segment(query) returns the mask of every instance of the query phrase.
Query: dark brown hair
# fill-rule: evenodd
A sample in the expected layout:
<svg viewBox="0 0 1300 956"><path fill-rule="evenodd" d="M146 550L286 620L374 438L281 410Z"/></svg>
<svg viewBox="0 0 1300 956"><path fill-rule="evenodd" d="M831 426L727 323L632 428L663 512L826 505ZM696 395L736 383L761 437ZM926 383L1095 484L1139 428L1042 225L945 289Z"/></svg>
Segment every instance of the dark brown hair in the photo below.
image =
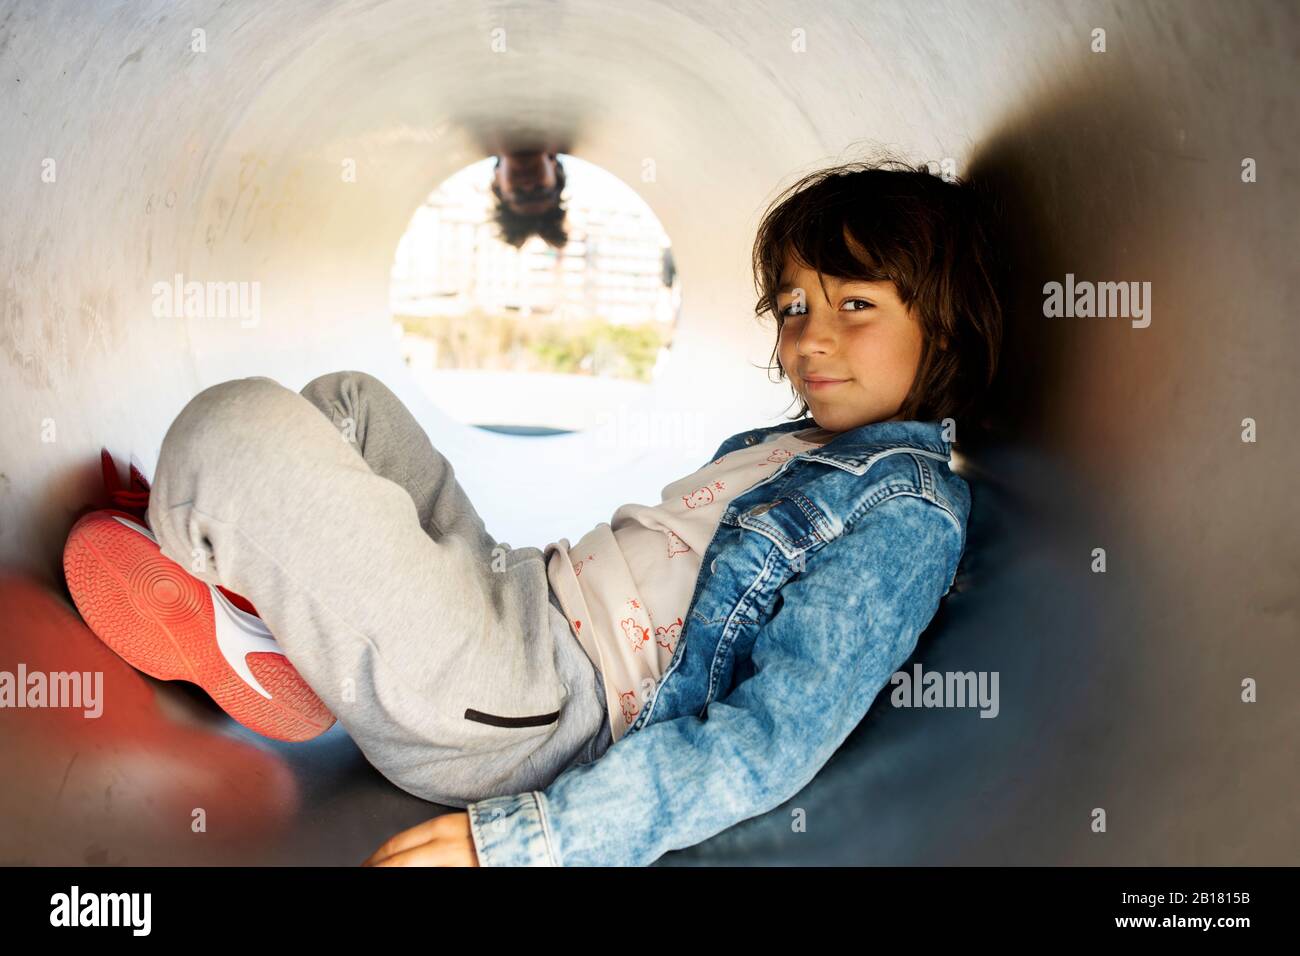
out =
<svg viewBox="0 0 1300 956"><path fill-rule="evenodd" d="M557 158L555 162L556 183L551 193L555 202L540 212L532 213L519 212L506 203L495 174L495 170L500 167L501 159L497 156L490 188L496 200L493 212L493 220L496 224L502 241L518 248L533 235L538 235L551 246L562 250L569 240L565 224L566 212L561 203L560 199L566 184L566 173L562 162Z"/></svg>
<svg viewBox="0 0 1300 956"><path fill-rule="evenodd" d="M871 281L893 280L903 305L911 307L922 327L923 347L916 375L898 414L905 419L933 421L977 415L980 403L995 374L1001 341L1003 316L999 296L1002 264L995 256L989 219L995 211L978 188L954 178L947 180L922 167L889 159L841 164L810 173L781 192L762 217L753 248L753 277L759 294L754 314L775 317L777 338L768 367L787 377L778 355L783 320L776 300L788 252L802 265L826 276ZM809 413L808 405L795 393L802 406L794 419Z"/></svg>

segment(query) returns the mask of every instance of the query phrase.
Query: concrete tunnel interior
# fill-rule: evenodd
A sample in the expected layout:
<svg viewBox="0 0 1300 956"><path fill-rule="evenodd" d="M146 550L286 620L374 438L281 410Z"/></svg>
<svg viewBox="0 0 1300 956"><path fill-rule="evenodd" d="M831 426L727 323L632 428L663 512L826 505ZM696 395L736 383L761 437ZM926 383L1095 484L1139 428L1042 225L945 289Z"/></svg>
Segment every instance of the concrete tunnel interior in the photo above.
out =
<svg viewBox="0 0 1300 956"><path fill-rule="evenodd" d="M310 744L284 745L243 732L188 687L123 670L89 633L54 647L37 639L71 613L59 559L73 517L100 495L99 448L152 465L169 422L198 390L231 378L265 374L295 389L323 372L354 367L381 377L412 409L456 469L494 535L515 545L579 535L625 501L650 500L671 476L695 469L724 436L781 418L790 390L765 374L772 332L754 320L749 257L758 216L780 187L812 168L884 148L914 162L944 163L1001 197L1010 277L999 401L1005 428L968 461L976 505L964 574L916 650L927 668L998 671L1007 694L997 721L960 711L895 710L882 698L797 802L829 821L796 836L780 808L664 858L664 863L1226 864L1295 862L1300 843L1290 802L1298 786L1296 448L1296 112L1300 15L1294 5L1266 2L759 2L732 7L683 0L433 3L422 0L232 3L185 0L94 4L0 3L0 165L7 188L0 199L0 558L8 572L0 666L103 666L109 690L132 702L95 729L36 712L3 714L2 860L16 863L357 862L391 833L429 817L429 808L370 769L340 726ZM393 344L386 290L395 247L416 205L455 170L518 144L542 144L599 165L639 192L670 234L684 292L671 363L643 414L689 417L701 427L659 448L595 448L591 434L509 437L454 422L414 385ZM256 327L152 315L151 286L174 275L259 281L262 317ZM1150 282L1151 320L1043 317L1043 284L1066 278ZM148 807L192 807L197 791L235 820L199 848L170 839ZM582 498L553 476L578 461ZM1089 827L1096 807L1107 808L1108 834ZM1258 702L1242 704L1244 679L1258 680ZM1094 548L1108 553L1106 574L1091 571Z"/></svg>

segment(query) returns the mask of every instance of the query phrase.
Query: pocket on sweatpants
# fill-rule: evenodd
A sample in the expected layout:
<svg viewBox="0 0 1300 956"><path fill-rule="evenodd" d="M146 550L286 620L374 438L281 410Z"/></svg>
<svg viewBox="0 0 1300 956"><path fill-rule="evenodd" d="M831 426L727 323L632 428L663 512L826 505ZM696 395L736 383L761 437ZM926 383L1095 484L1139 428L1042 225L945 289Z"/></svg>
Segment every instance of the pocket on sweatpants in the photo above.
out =
<svg viewBox="0 0 1300 956"><path fill-rule="evenodd" d="M483 687L467 688L465 692L444 697L444 705L458 725L457 736L470 751L478 749L500 753L512 752L522 757L555 733L560 724L562 709L567 699L567 692L561 683L547 689L535 684L511 693L507 688L514 682L505 682L501 688Z"/></svg>
<svg viewBox="0 0 1300 956"><path fill-rule="evenodd" d="M485 762L474 771L475 783L482 784L488 777L491 788L505 786L506 780L517 781L528 775L531 756L559 731L561 711L565 698L523 700L512 702L494 699L495 695L489 694L484 697L468 696L459 703L456 717L459 728L456 735L462 753L476 755ZM475 766L473 758L466 766Z"/></svg>
<svg viewBox="0 0 1300 956"><path fill-rule="evenodd" d="M529 728L542 727L557 723L560 715L560 710L556 709L547 713L528 715L510 715L498 714L467 707L463 715L466 720L498 727L509 728Z"/></svg>

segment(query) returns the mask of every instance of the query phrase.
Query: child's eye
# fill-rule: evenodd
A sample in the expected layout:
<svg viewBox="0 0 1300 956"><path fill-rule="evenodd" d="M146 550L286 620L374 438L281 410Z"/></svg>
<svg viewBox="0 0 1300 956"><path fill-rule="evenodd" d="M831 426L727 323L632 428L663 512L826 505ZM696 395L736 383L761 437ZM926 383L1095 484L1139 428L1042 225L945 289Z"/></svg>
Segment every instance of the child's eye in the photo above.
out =
<svg viewBox="0 0 1300 956"><path fill-rule="evenodd" d="M875 308L874 304L868 300L857 298L859 299L854 299L846 300L846 305L855 302L864 304L864 308L858 309L851 309L848 311L864 311L869 308Z"/></svg>
<svg viewBox="0 0 1300 956"><path fill-rule="evenodd" d="M787 317L796 314L804 314L807 309L793 302L791 304L780 310L780 315Z"/></svg>

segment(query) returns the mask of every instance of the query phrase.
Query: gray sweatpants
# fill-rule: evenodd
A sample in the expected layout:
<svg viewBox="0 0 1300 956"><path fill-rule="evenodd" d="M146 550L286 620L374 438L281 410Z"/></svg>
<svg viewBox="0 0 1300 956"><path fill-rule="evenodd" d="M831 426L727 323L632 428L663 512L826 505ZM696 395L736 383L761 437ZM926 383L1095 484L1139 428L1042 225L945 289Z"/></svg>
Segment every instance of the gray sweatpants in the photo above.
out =
<svg viewBox="0 0 1300 956"><path fill-rule="evenodd" d="M601 675L582 649L548 585L542 551L536 547L509 548L492 539L446 460L400 400L377 378L359 371L321 375L298 394L263 376L226 381L203 390L186 405L164 435L147 514L164 554L207 583L221 585L250 599L290 661L341 722L370 762L397 787L428 800L456 807L491 796L541 789L567 767L602 756L611 741Z"/></svg>

